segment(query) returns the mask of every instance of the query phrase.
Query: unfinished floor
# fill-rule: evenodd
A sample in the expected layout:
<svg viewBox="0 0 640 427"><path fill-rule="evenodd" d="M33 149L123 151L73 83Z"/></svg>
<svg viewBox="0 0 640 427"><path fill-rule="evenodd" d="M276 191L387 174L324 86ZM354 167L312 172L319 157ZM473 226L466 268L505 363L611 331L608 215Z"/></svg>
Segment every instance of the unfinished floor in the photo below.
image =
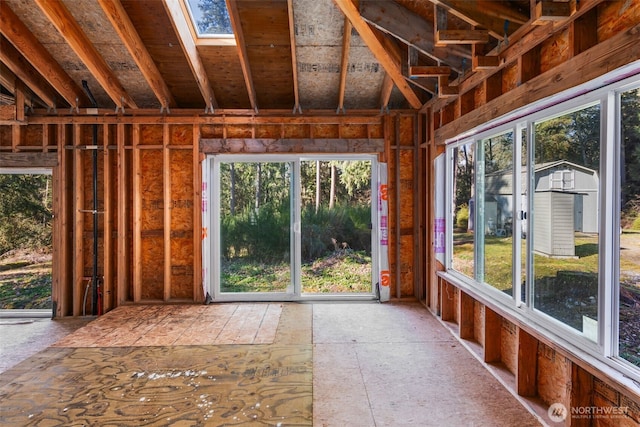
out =
<svg viewBox="0 0 640 427"><path fill-rule="evenodd" d="M34 355L10 367L19 357L0 349L7 368L0 376L0 425L34 425L133 425L215 425L418 426L535 426L541 421L529 413L438 320L416 302L393 303L229 304L202 306L132 306L119 308L91 322ZM19 325L0 321L1 336L22 334ZM49 322L49 328L59 328L59 322Z"/></svg>

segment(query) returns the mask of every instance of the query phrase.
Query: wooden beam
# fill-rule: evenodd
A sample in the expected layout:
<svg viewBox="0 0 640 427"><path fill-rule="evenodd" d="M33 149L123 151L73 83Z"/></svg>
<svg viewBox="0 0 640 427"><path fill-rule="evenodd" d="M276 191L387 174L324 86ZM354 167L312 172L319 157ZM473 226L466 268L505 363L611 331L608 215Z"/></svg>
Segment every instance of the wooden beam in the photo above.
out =
<svg viewBox="0 0 640 427"><path fill-rule="evenodd" d="M442 66L410 66L409 72L411 77L430 77L449 76L452 71L450 67Z"/></svg>
<svg viewBox="0 0 640 427"><path fill-rule="evenodd" d="M13 74L33 91L35 95L39 97L49 108L56 108L56 94L51 90L47 81L4 37L0 37L0 59Z"/></svg>
<svg viewBox="0 0 640 427"><path fill-rule="evenodd" d="M455 45L462 44L486 44L489 40L489 33L485 30L438 30L435 35L435 41L434 39L435 46Z"/></svg>
<svg viewBox="0 0 640 427"><path fill-rule="evenodd" d="M76 54L80 58L117 106L121 108L127 107L136 109L137 105L121 85L113 72L66 7L61 1L41 0L33 0L43 12Z"/></svg>
<svg viewBox="0 0 640 427"><path fill-rule="evenodd" d="M388 106L394 85L393 81L389 75L385 73L385 75L382 86L380 94L380 105L381 109L386 109Z"/></svg>
<svg viewBox="0 0 640 427"><path fill-rule="evenodd" d="M384 139L380 138L352 139L279 139L205 138L200 141L200 152L205 153L377 153L384 151Z"/></svg>
<svg viewBox="0 0 640 427"><path fill-rule="evenodd" d="M500 64L500 58L497 56L492 56L474 55L472 61L472 70L475 71L489 69L497 68Z"/></svg>
<svg viewBox="0 0 640 427"><path fill-rule="evenodd" d="M198 53L189 25L178 1L172 0L164 0L163 3L167 12L171 18L172 23L177 34L192 71L204 100L208 112L213 112L218 106L212 87L206 73L205 67Z"/></svg>
<svg viewBox="0 0 640 427"><path fill-rule="evenodd" d="M564 2L548 0L539 0L532 9L532 25L543 25L550 21L560 21L570 17L572 12L571 5L569 1Z"/></svg>
<svg viewBox="0 0 640 427"><path fill-rule="evenodd" d="M393 80L396 85L410 104L412 108L419 109L422 105L422 103L404 78L387 51L382 46L376 37L372 30L364 20L351 0L334 0L344 15L348 18L363 40L367 45L373 54Z"/></svg>
<svg viewBox="0 0 640 427"><path fill-rule="evenodd" d="M478 125L484 123L518 108L593 79L607 72L640 59L640 45L637 41L640 30L640 23L593 47L587 51L553 68L508 92L508 96L503 95L463 116L464 117L442 126L435 131L435 139L438 144Z"/></svg>
<svg viewBox="0 0 640 427"><path fill-rule="evenodd" d="M299 98L298 71L297 66L296 40L295 37L295 24L293 6L293 0L287 0L289 31L290 43L291 47L292 65L293 88L294 92L294 112L301 112L301 108Z"/></svg>
<svg viewBox="0 0 640 427"><path fill-rule="evenodd" d="M461 0L431 0L431 2L443 8L453 15L465 21L475 27L481 27L487 29L492 37L502 40L505 34L504 24L507 20L510 24L507 29L508 35L514 32L516 28L521 26L529 21L529 17L516 10L507 3L509 2L497 1L479 0L475 1Z"/></svg>
<svg viewBox="0 0 640 427"><path fill-rule="evenodd" d="M351 41L352 25L348 18L345 16L343 29L342 50L340 74L339 92L338 99L338 111L344 111L344 100L346 88L346 82Z"/></svg>
<svg viewBox="0 0 640 427"><path fill-rule="evenodd" d="M46 168L58 167L58 159L56 153L28 152L17 152L15 153L0 153L0 168L27 168L31 167Z"/></svg>
<svg viewBox="0 0 640 427"><path fill-rule="evenodd" d="M120 0L97 0L105 14L112 24L115 30L131 55L161 105L166 109L170 107L175 107L176 103L166 83L134 26L121 3Z"/></svg>
<svg viewBox="0 0 640 427"><path fill-rule="evenodd" d="M237 49L244 78L251 105L251 106L256 112L258 111L257 98L248 58L244 36L237 5L237 0L226 0L226 3L229 14L230 20L235 36Z"/></svg>
<svg viewBox="0 0 640 427"><path fill-rule="evenodd" d="M435 47L434 27L433 23L426 20L397 3L367 0L362 2L360 8L362 17L365 21L396 38L406 44L412 46L425 55L440 63L444 63L459 73L463 71L462 58L471 58L471 53L468 47L460 45L453 45L445 47Z"/></svg>
<svg viewBox="0 0 640 427"><path fill-rule="evenodd" d="M59 64L34 35L10 8L7 2L0 2L0 3L0 31L7 39L41 75L46 77L47 82L51 85L70 106L76 107L89 101L83 91L64 70Z"/></svg>

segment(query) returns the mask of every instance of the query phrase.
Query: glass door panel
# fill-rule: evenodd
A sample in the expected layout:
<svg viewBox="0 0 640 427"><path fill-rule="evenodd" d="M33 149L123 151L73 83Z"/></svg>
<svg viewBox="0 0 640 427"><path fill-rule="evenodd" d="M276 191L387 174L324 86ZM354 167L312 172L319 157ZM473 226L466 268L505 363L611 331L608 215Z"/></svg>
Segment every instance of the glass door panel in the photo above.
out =
<svg viewBox="0 0 640 427"><path fill-rule="evenodd" d="M220 268L219 287L221 293L293 293L291 266L291 226L292 162L221 162L219 171L219 195L220 253L219 264Z"/></svg>
<svg viewBox="0 0 640 427"><path fill-rule="evenodd" d="M371 199L372 177L372 162L368 160L305 160L300 163L301 239L301 290L303 294L325 294L372 293L372 239L371 232L372 214Z"/></svg>

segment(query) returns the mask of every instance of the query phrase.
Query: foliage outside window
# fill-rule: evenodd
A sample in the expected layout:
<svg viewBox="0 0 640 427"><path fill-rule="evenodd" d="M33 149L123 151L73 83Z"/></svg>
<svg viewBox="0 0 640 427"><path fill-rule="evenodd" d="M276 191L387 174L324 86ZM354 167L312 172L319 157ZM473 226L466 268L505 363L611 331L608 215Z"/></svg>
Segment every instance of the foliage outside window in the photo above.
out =
<svg viewBox="0 0 640 427"><path fill-rule="evenodd" d="M233 34L230 19L225 0L187 0L187 5L190 10L191 16L197 31L200 36L225 36Z"/></svg>
<svg viewBox="0 0 640 427"><path fill-rule="evenodd" d="M620 223L618 275L619 281L619 329L618 350L620 357L635 365L640 367L640 183L640 88L621 93L620 100L621 133L620 164L621 193L620 198Z"/></svg>
<svg viewBox="0 0 640 427"><path fill-rule="evenodd" d="M640 76L629 77L620 69L618 82L604 86L600 80L588 83L592 91L584 90L572 100L567 93L525 108L529 113L514 112L512 122L500 117L500 125L485 124L472 136L468 135L448 147L448 203L451 208L450 226L447 230L449 279L526 319L534 320L544 334L546 330L633 379L640 380L640 223ZM493 287L512 299L499 297Z"/></svg>
<svg viewBox="0 0 640 427"><path fill-rule="evenodd" d="M474 277L474 214L475 210L474 203L475 143L469 143L453 148L454 187L453 213L453 247L452 268L457 271L469 277Z"/></svg>
<svg viewBox="0 0 640 427"><path fill-rule="evenodd" d="M483 268L478 270L477 277L478 281L486 283L509 295L513 295L512 277L513 243L513 181L513 171L514 135L512 131L501 135L482 140L478 145L478 166L482 163L483 174L478 171L477 197L478 225L479 233L477 237L480 256L484 259L480 264Z"/></svg>

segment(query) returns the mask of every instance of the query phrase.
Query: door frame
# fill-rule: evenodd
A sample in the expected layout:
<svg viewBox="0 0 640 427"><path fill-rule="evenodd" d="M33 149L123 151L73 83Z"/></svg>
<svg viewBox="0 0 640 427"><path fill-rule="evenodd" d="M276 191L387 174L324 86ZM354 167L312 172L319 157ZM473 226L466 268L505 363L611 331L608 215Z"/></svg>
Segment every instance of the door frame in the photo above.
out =
<svg viewBox="0 0 640 427"><path fill-rule="evenodd" d="M203 289L208 301L217 302L254 301L323 301L330 300L369 301L378 299L377 282L379 268L378 193L378 162L376 154L209 154L203 162L203 185L202 200L203 248L202 252L203 278ZM300 171L301 161L366 160L371 162L371 257L371 293L319 294L306 294L301 292L302 285L300 276L301 264L300 248L301 244L301 209L300 196L301 192ZM292 283L287 292L240 292L236 293L220 292L220 283L219 276L215 276L220 264L220 247L217 243L220 238L220 201L217 193L220 185L219 166L223 162L275 162L279 163L292 162L291 227L291 277Z"/></svg>

